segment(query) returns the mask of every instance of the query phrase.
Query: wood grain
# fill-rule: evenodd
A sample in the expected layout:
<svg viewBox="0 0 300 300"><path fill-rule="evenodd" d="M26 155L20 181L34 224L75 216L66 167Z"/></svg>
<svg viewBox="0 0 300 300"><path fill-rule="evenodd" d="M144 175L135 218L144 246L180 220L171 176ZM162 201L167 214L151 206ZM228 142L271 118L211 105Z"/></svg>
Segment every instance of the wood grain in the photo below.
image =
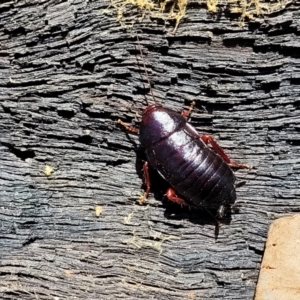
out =
<svg viewBox="0 0 300 300"><path fill-rule="evenodd" d="M300 8L296 1L277 13L255 19L242 28L236 25L231 17L222 12L216 17L209 14L204 6L194 4L187 8L187 16L174 35L172 24L146 18L133 28L121 28L113 8L105 14L110 1L8 1L0 3L0 208L1 231L0 248L0 299L253 299L269 224L276 218L299 210L300 138L300 39ZM137 205L142 190L141 169L144 155L136 137L128 135L116 126L116 119L138 125L138 115L151 99L137 44L137 31L156 99L166 107L180 111L195 99L197 105L190 122L201 132L213 135L234 160L255 166L252 171L242 170L236 172L237 179L247 183L237 190L237 203L230 223L221 227L218 241L214 240L214 223L207 214L180 208L163 200L164 186L156 176L154 190L146 206ZM102 206L102 214L96 217L95 206ZM53 168L53 173L45 175L46 166Z"/></svg>

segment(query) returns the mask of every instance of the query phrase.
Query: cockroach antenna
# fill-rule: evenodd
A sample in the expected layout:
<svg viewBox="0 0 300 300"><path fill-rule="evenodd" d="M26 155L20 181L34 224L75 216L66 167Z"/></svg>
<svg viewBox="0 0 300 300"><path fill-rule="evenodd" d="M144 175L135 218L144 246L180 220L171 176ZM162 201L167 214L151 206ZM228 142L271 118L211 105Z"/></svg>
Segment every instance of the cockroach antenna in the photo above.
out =
<svg viewBox="0 0 300 300"><path fill-rule="evenodd" d="M151 95L155 104L157 104L157 101L155 99L151 85L149 78L149 77L146 67L143 53L142 52L142 51L139 38L138 39L138 34L137 36L138 46L142 59L142 61L144 69L147 79L147 81L149 85Z"/></svg>

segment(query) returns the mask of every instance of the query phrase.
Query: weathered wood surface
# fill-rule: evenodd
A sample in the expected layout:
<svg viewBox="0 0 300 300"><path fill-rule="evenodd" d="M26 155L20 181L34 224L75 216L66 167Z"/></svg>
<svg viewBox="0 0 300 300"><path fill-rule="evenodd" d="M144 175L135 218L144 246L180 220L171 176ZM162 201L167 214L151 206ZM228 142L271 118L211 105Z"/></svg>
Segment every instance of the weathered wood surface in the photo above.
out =
<svg viewBox="0 0 300 300"><path fill-rule="evenodd" d="M116 20L115 12L102 13L109 5L109 1L6 1L0 5L0 127L1 183L0 299L251 299L254 293L269 224L277 217L299 211L300 135L300 13L296 1L278 13L253 21L244 28L236 26L225 13L214 19L201 4L188 8L188 17L173 35L171 26L147 19L134 29L122 29ZM229 224L221 227L218 241L214 240L214 225L207 214L179 208L161 200L164 192L161 186L155 188L146 206L138 206L141 191L141 167L144 157L136 137L127 135L115 123L118 117L129 123L145 104L145 94L150 100L144 71L136 45L137 29L156 98L165 106L180 111L195 99L197 104L191 121L200 131L212 134L235 160L256 166L252 171L241 170L236 172L237 178L247 182L237 190L237 207ZM96 205L103 206L103 212L98 219L94 211ZM53 167L54 171L48 178L44 173L46 165Z"/></svg>

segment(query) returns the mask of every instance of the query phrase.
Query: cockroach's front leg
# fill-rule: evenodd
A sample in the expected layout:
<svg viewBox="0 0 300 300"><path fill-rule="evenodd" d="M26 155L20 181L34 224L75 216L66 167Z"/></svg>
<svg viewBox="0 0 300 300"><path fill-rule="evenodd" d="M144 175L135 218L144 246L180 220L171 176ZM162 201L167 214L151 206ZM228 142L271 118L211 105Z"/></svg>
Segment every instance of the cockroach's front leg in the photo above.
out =
<svg viewBox="0 0 300 300"><path fill-rule="evenodd" d="M189 117L191 114L195 106L195 101L193 101L190 106L189 110L188 111L184 111L180 114L184 117L187 118L189 118Z"/></svg>
<svg viewBox="0 0 300 300"><path fill-rule="evenodd" d="M148 162L145 162L143 166L143 175L144 183L146 187L145 193L141 196L141 198L139 202L142 206L146 200L147 199L150 192L150 185L151 187L150 181L149 166ZM125 128L125 129L131 133L135 134L139 134L139 130L136 128L128 125L119 119L117 122L119 124Z"/></svg>
<svg viewBox="0 0 300 300"><path fill-rule="evenodd" d="M117 122L118 124L122 126L128 131L131 133L135 134L139 134L139 130L136 128L128 125L119 119Z"/></svg>
<svg viewBox="0 0 300 300"><path fill-rule="evenodd" d="M213 148L224 160L224 161L228 163L231 167L240 168L252 169L252 166L246 165L248 164L243 164L237 163L231 160L224 151L212 137L208 135L202 135L201 138L202 141L207 144L210 143Z"/></svg>
<svg viewBox="0 0 300 300"><path fill-rule="evenodd" d="M150 178L149 167L149 163L147 162L145 162L143 166L143 175L144 183L146 187L146 189L139 202L142 206L146 200L147 199L150 192L151 183Z"/></svg>

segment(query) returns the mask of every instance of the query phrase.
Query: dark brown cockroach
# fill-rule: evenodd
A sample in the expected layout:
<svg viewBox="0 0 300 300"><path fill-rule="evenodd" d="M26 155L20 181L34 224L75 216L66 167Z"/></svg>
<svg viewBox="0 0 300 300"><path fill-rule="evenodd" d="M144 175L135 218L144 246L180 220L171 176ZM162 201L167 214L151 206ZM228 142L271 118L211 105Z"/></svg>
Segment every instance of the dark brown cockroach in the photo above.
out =
<svg viewBox="0 0 300 300"><path fill-rule="evenodd" d="M211 136L205 135L200 135L194 127L188 123L186 118L189 116L195 104L194 101L189 111L181 114L157 104L150 105L144 109L139 129L127 125L118 119L119 124L125 127L128 131L139 135L139 139L141 144L145 149L148 160L143 166L144 178L146 190L141 199L141 205L146 199L150 191L150 186L149 165L158 171L161 176L173 187L166 192L166 197L170 200L182 205L187 205L195 207L202 207L207 210L217 210L219 219L224 217L224 207L232 205L236 201L235 178L231 167L252 169L250 166L233 162ZM143 60L145 70L150 88L151 94L153 95L146 68ZM213 148L208 147L208 142ZM140 48L141 56L144 57Z"/></svg>

